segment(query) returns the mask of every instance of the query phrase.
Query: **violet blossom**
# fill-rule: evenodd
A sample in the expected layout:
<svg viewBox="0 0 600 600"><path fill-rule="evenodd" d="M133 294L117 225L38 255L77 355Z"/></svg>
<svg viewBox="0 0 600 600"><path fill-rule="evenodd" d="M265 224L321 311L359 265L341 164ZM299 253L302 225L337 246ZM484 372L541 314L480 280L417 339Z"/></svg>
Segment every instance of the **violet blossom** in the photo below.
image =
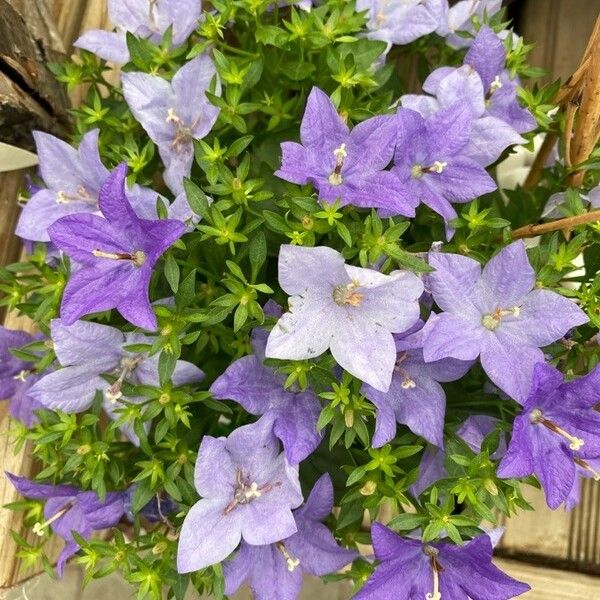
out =
<svg viewBox="0 0 600 600"><path fill-rule="evenodd" d="M409 194L405 193L395 177L385 169L393 157L397 134L394 117L390 115L377 116L362 122L351 130L339 114L328 96L317 87L313 87L308 98L300 129L300 143L286 142L281 143L282 163L275 175L287 181L303 185L309 183L317 188L320 199L329 202L339 201L343 205L351 204L362 207L383 207L394 214L414 216L417 203Z"/></svg>
<svg viewBox="0 0 600 600"><path fill-rule="evenodd" d="M565 216L561 210L565 204L567 199L567 195L566 192L558 192L550 196L544 207L541 217L548 219L558 219ZM587 194L582 194L581 199L582 203L594 210L600 209L600 184L590 190Z"/></svg>
<svg viewBox="0 0 600 600"><path fill-rule="evenodd" d="M356 11L367 11L367 35L369 39L379 40L398 45L408 44L423 36L445 28L448 9L448 0L356 0Z"/></svg>
<svg viewBox="0 0 600 600"><path fill-rule="evenodd" d="M237 428L226 438L202 437L195 469L195 486L202 498L190 510L186 516L180 533L177 560L178 573L192 572L220 562L236 548L242 539L248 544L260 546L288 538L298 530L292 511L301 504L303 499L298 478L298 469L289 465L272 431L271 422L260 420L255 423Z"/></svg>
<svg viewBox="0 0 600 600"><path fill-rule="evenodd" d="M443 27L437 32L445 37L448 45L454 48L461 48L468 47L473 41L473 37L463 34L470 34L475 35L474 20L484 21L484 17L490 18L500 11L502 4L502 0L460 0L448 8L447 15L447 27ZM458 35L459 32L464 35Z"/></svg>
<svg viewBox="0 0 600 600"><path fill-rule="evenodd" d="M255 415L265 415L261 418L271 420L274 434L282 441L287 459L292 464L297 464L315 450L322 437L317 431L317 422L321 409L319 401L311 390L302 391L284 389L285 377L263 364L268 333L262 329L255 329L252 336L253 354L234 361L212 385L210 391L215 398L236 400L248 413Z"/></svg>
<svg viewBox="0 0 600 600"><path fill-rule="evenodd" d="M168 29L172 27L172 44L176 47L182 45L196 28L201 17L201 0L108 0L108 14L110 21L116 26L116 33L103 30L88 30L74 42L74 46L91 52L103 59L119 64L127 63L130 59L125 33L129 32L140 38L146 38L157 44L161 41Z"/></svg>
<svg viewBox="0 0 600 600"><path fill-rule="evenodd" d="M193 141L204 137L209 133L217 119L219 112L219 108L210 103L205 93L210 87L211 82L216 75L216 69L209 55L200 55L188 62L177 71L170 82L161 77L140 72L129 72L124 74L122 78L124 97L137 121L142 125L152 140L158 147L160 155L165 166L164 179L171 191L178 196L183 192L183 178L190 176L194 155ZM214 93L218 94L220 90L218 83Z"/></svg>
<svg viewBox="0 0 600 600"><path fill-rule="evenodd" d="M492 564L493 548L490 536L483 534L461 545L442 543L423 543L417 540L402 537L376 521L371 529L375 555L379 563L371 577L355 596L353 600L395 600L399 598L438 600L468 600L474 597L489 600L509 600L528 591L531 587L510 577Z"/></svg>
<svg viewBox="0 0 600 600"><path fill-rule="evenodd" d="M30 394L31 388L42 375L33 370L33 363L16 357L11 353L11 349L16 349L40 339L40 336L34 336L26 332L0 327L0 399L9 401L9 412L12 417L19 420L29 428L38 420L34 411L43 407Z"/></svg>
<svg viewBox="0 0 600 600"><path fill-rule="evenodd" d="M484 168L470 157L467 151L471 135L472 117L469 110L459 103L450 107L440 110L426 119L417 112L402 107L397 112L398 138L392 171L397 177L403 189L418 201L423 203L441 216L447 223L458 216L450 202L464 203L496 189L496 184ZM389 214L397 214L390 210Z"/></svg>
<svg viewBox="0 0 600 600"><path fill-rule="evenodd" d="M59 557L57 567L58 575L62 577L66 561L79 550L79 545L74 539L72 533L74 531L84 538L89 539L93 532L113 527L117 525L124 513L124 494L120 492L109 492L102 501L94 491L83 491L73 486L43 484L9 473L5 474L20 494L26 497L38 500L45 500L44 513L45 522L34 524L33 532L42 537L49 526L53 532L65 540L66 544Z"/></svg>
<svg viewBox="0 0 600 600"><path fill-rule="evenodd" d="M394 335L397 355L391 384L387 392L378 391L367 384L363 385L362 392L377 408L375 432L372 441L372 447L380 447L392 440L396 434L396 423L405 424L417 435L438 446L443 446L443 433L446 403L446 396L440 382L454 381L465 375L472 363L449 358L433 362L425 362L423 358L421 331L405 334Z"/></svg>
<svg viewBox="0 0 600 600"><path fill-rule="evenodd" d="M518 402L523 403L528 396L535 364L544 361L544 355L540 349L561 338L572 328L588 322L587 316L573 301L549 290L536 288L535 274L528 260L523 241L517 241L505 247L482 268L479 262L468 257L445 253L430 253L429 263L436 270L428 276L430 290L436 303L444 312L432 315L423 328L425 361L434 361L449 357L464 360L473 360L479 357L483 368L493 383Z"/></svg>
<svg viewBox="0 0 600 600"><path fill-rule="evenodd" d="M126 350L125 346L136 344L152 344L152 338L136 333L124 333L110 326L86 321L77 321L71 325L55 318L51 323L51 335L57 359L62 367L43 377L31 388L30 395L42 405L50 409L73 413L83 412L91 407L97 392L102 392L104 410L114 420L120 416L119 409L124 409L123 384L159 386L158 354L151 356ZM198 367L186 361L178 360L171 378L172 384L176 387L201 381L205 375ZM122 429L133 443L138 443L138 439L129 426ZM116 381L112 384L102 377L103 373L116 376ZM129 403L140 403L145 398L127 397Z"/></svg>
<svg viewBox="0 0 600 600"><path fill-rule="evenodd" d="M243 541L233 559L224 563L225 594L232 595L246 582L250 585L256 600L271 600L278 598L293 600L299 596L305 573L317 576L323 576L337 571L359 556L356 552L342 548L338 545L329 529L321 523L331 512L333 505L333 487L329 474L324 474L315 484L305 504L293 512L298 531L292 536L268 545L256 546Z"/></svg>
<svg viewBox="0 0 600 600"><path fill-rule="evenodd" d="M70 278L65 289L61 306L61 317L67 326L86 314L116 308L123 317L134 325L150 330L156 329L157 322L149 301L148 290L153 268L159 257L185 232L185 224L176 220L149 220L137 218L125 193L126 164L122 164L115 169L102 187L99 199L99 206L104 218L91 214L77 214L63 217L50 226L49 233L53 243L81 266Z"/></svg>
<svg viewBox="0 0 600 600"><path fill-rule="evenodd" d="M315 358L329 349L337 363L348 372L380 391L387 391L390 385L396 359L396 349L392 333L406 332L419 318L418 299L424 290L421 280L409 271L394 271L388 276L374 270L346 265L341 254L329 247L304 247L282 244L279 255L279 285L289 296L289 311L281 317L269 335L265 354L267 358L298 360Z"/></svg>
<svg viewBox="0 0 600 600"><path fill-rule="evenodd" d="M522 413L516 417L508 450L498 467L498 478L524 477L535 474L544 489L548 506L554 509L567 499L573 488L577 471L583 469L596 477L600 475L588 460L600 458L600 413L594 408L600 401L600 366L596 366L589 374L571 381L564 382L562 373L546 363L538 363L534 368L531 390L524 404Z"/></svg>

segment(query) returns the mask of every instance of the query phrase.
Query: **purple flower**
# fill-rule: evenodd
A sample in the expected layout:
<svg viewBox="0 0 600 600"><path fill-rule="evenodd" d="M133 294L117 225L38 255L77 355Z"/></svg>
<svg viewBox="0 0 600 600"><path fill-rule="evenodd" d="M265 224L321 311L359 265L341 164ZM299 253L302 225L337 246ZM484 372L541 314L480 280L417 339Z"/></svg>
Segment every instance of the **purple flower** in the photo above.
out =
<svg viewBox="0 0 600 600"><path fill-rule="evenodd" d="M65 324L72 324L83 315L116 308L123 317L134 325L150 330L156 329L157 321L150 304L148 289L153 268L159 257L185 232L185 224L175 220L151 220L139 219L131 207L125 193L126 164L122 164L115 169L101 189L99 203L104 218L91 214L77 214L63 217L50 226L49 232L52 242L75 261L81 264L81 268L71 275L64 292L61 307L61 316Z"/></svg>
<svg viewBox="0 0 600 600"><path fill-rule="evenodd" d="M460 546L443 543L426 543L401 537L380 523L375 522L371 530L376 559L381 562L362 589L354 596L354 600L395 600L399 598L438 600L463 600L476 599L495 600L509 600L526 592L530 587L509 577L492 564L493 547L490 537L484 534Z"/></svg>
<svg viewBox="0 0 600 600"><path fill-rule="evenodd" d="M431 486L447 476L447 472L445 465L446 454L443 449L437 446L427 446L421 458L419 469L418 477L410 489L412 494L417 498L424 491Z"/></svg>
<svg viewBox="0 0 600 600"><path fill-rule="evenodd" d="M562 213L561 209L566 202L566 192L558 192L550 196L542 212L542 218L551 219L558 219L566 215ZM581 194L581 200L584 205L588 205L592 209L600 209L600 184L592 189L586 194Z"/></svg>
<svg viewBox="0 0 600 600"><path fill-rule="evenodd" d="M274 370L263 365L265 349L268 333L261 329L254 329L252 342L255 354L243 357L232 363L220 377L212 384L210 391L215 398L236 400L248 413L255 415L264 415L263 419L271 420L274 434L282 441L287 459L292 464L297 464L306 458L318 445L322 437L317 431L317 421L322 407L312 391L299 392L283 389L285 378Z"/></svg>
<svg viewBox="0 0 600 600"><path fill-rule="evenodd" d="M126 41L126 33L130 32L139 38L147 38L155 43L159 43L168 29L172 26L172 42L175 47L182 45L198 25L201 14L201 0L108 0L108 13L110 21L115 25L117 31L93 30L87 31L73 44L77 47L92 52L101 58L120 64L127 63L130 59L129 52Z"/></svg>
<svg viewBox="0 0 600 600"><path fill-rule="evenodd" d="M283 244L279 256L279 285L289 296L289 311L281 317L269 335L266 350L267 358L299 360L317 357L329 349L339 365L347 371L380 391L385 391L389 388L396 359L396 349L392 333L406 332L419 318L418 300L424 289L420 279L411 272L395 271L388 276L373 270L346 265L340 253L328 247L307 248Z"/></svg>
<svg viewBox="0 0 600 600"><path fill-rule="evenodd" d="M396 433L396 422L407 425L414 433L423 437L429 442L438 446L443 446L443 434L446 400L445 392L439 382L453 381L460 378L468 371L472 363L449 358L427 363L423 359L421 331L407 335L395 335L397 357L390 387L387 392L381 392L365 384L361 392L377 406L376 427L372 442L373 447L380 447L392 440Z"/></svg>
<svg viewBox="0 0 600 600"><path fill-rule="evenodd" d="M565 510L569 511L574 509L580 502L581 488L581 483L583 478L594 478L595 481L600 481L600 458L590 459L586 459L576 458L576 475L571 489L564 503Z"/></svg>
<svg viewBox="0 0 600 600"><path fill-rule="evenodd" d="M84 135L77 150L65 142L49 134L37 131L33 133L40 162L41 177L48 188L37 190L23 207L16 230L17 235L28 240L49 242L50 238L47 229L60 217L77 213L95 213L98 209L98 195L101 187L110 174L101 162L98 150L99 129L94 129Z"/></svg>
<svg viewBox="0 0 600 600"><path fill-rule="evenodd" d="M329 529L321 523L331 512L333 505L333 487L329 475L325 474L317 481L304 505L293 512L298 531L290 537L269 545L256 546L243 542L233 559L224 563L225 591L227 595L234 594L245 581L252 589L256 600L272 600L276 598L293 600L299 596L305 573L317 576L323 576L337 571L359 556L356 552L339 547Z"/></svg>
<svg viewBox="0 0 600 600"><path fill-rule="evenodd" d="M475 17L482 21L484 16L491 17L497 13L501 8L502 0L461 0L449 8L447 15L447 30L439 29L438 33L447 37L447 44L454 48L461 48L468 47L472 42L472 38L468 37L464 37L456 34L457 32L474 34L475 31L473 22Z"/></svg>
<svg viewBox="0 0 600 600"><path fill-rule="evenodd" d="M159 386L158 355L150 356L125 350L124 346L135 344L151 344L153 339L140 334L126 333L105 325L80 320L71 325L55 318L51 323L51 334L57 359L62 367L40 379L30 390L30 395L42 405L50 409L73 413L85 411L91 406L97 391L103 392L103 406L110 418L117 419L120 415L118 411L124 407L121 401L123 397L122 386L126 383ZM204 376L203 372L193 364L179 360L176 364L171 380L175 387L201 381ZM138 438L129 427L123 430L134 443L138 443ZM117 376L115 383L111 384L103 378L102 373ZM144 398L127 397L129 403L142 402Z"/></svg>
<svg viewBox="0 0 600 600"><path fill-rule="evenodd" d="M496 184L483 167L468 156L466 151L470 140L472 118L470 112L461 105L455 105L439 111L426 119L416 112L405 108L400 108L397 113L398 139L392 172L397 176L406 192L442 216L446 223L458 216L450 202L464 203L496 189Z"/></svg>
<svg viewBox="0 0 600 600"><path fill-rule="evenodd" d="M342 205L351 204L362 207L383 207L395 214L414 216L416 203L409 195L403 192L395 177L388 171L384 171L392 159L396 140L396 130L394 117L390 115L373 117L359 124L351 131L337 112L329 97L317 87L313 87L308 99L300 130L301 145L295 142L282 142L282 165L274 174L287 181L299 184L311 184L317 188L320 199L329 202L340 201Z"/></svg>
<svg viewBox="0 0 600 600"><path fill-rule="evenodd" d="M9 412L12 417L19 420L30 428L37 420L34 411L43 407L29 394L31 388L41 375L32 370L33 363L19 359L9 351L31 343L40 338L23 331L11 330L0 326L0 398L9 400Z"/></svg>
<svg viewBox="0 0 600 600"><path fill-rule="evenodd" d="M78 551L79 546L72 536L73 530L84 538L89 540L93 532L112 527L117 525L124 513L124 495L120 492L114 492L108 493L103 501L93 491L83 491L69 485L52 485L39 483L6 472L8 478L16 489L25 497L46 501L44 509L45 522L35 524L32 531L40 536L44 536L44 532L48 527L67 542L60 555L57 566L57 573L62 577L63 572L66 561Z"/></svg>
<svg viewBox="0 0 600 600"><path fill-rule="evenodd" d="M187 63L179 69L170 83L161 77L139 72L125 73L122 77L124 97L136 119L140 122L154 143L158 146L159 152L165 166L164 180L174 194L178 195L183 192L183 178L190 175L194 153L193 140L205 137L211 130L219 114L219 108L210 103L205 94L216 74L215 66L208 55L200 55ZM215 94L220 91L218 85Z"/></svg>
<svg viewBox="0 0 600 600"><path fill-rule="evenodd" d="M479 357L483 368L494 384L522 404L528 395L535 363L544 362L544 356L540 348L558 340L572 328L587 322L586 314L572 301L554 292L535 287L535 274L529 263L523 242L519 241L506 246L482 268L477 261L464 256L444 253L430 253L430 265L437 270L429 275L429 286L436 303L444 312L432 315L423 330L424 340L424 359L429 362L451 357L462 360L473 360Z"/></svg>
<svg viewBox="0 0 600 600"><path fill-rule="evenodd" d="M261 420L234 430L227 439L203 436L195 469L195 486L202 499L193 506L186 516L180 534L177 561L178 572L185 573L198 570L222 561L236 548L242 539L250 545L266 545L288 538L298 530L291 509L298 507L303 501L299 483L297 467L291 467L279 449L279 444L268 421Z"/></svg>
<svg viewBox="0 0 600 600"><path fill-rule="evenodd" d="M498 476L502 478L524 477L532 474L536 475L544 489L548 506L554 509L567 499L573 487L578 466L594 474L594 468L585 461L589 458L594 459L600 457L600 413L594 409L600 401L600 367L598 366L586 376L564 383L562 374L556 368L544 363L538 363L534 368L531 390L523 407L523 412L515 419L511 440L507 451L498 468Z"/></svg>
<svg viewBox="0 0 600 600"><path fill-rule="evenodd" d="M367 11L367 27L369 31L367 37L371 39L385 41L392 44L403 45L412 42L445 26L448 9L447 0L356 0L356 11Z"/></svg>

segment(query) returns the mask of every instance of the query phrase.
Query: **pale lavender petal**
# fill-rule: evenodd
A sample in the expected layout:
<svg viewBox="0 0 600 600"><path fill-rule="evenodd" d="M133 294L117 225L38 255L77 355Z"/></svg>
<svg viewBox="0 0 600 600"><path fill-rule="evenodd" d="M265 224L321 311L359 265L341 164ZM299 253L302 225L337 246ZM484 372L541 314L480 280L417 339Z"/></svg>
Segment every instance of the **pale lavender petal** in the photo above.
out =
<svg viewBox="0 0 600 600"><path fill-rule="evenodd" d="M317 87L313 87L309 95L300 130L300 137L303 146L307 147L311 146L325 148L333 145L337 147L349 136L349 130L337 112L330 99L324 92Z"/></svg>
<svg viewBox="0 0 600 600"><path fill-rule="evenodd" d="M435 361L450 357L465 361L475 360L483 349L487 349L488 332L478 323L455 314L447 313L439 313L431 316L423 329L424 341L423 355L427 362Z"/></svg>
<svg viewBox="0 0 600 600"><path fill-rule="evenodd" d="M105 60L113 62L118 65L126 64L130 59L125 35L122 33L110 32L103 30L88 30L72 44L76 47L90 52Z"/></svg>

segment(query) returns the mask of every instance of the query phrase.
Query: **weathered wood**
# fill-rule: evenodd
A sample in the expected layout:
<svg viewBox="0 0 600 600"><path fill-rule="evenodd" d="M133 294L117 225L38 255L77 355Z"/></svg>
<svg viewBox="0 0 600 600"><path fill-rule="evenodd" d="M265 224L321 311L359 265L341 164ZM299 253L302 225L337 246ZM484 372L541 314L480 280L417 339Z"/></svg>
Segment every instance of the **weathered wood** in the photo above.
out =
<svg viewBox="0 0 600 600"><path fill-rule="evenodd" d="M0 0L0 104L0 140L29 149L34 148L30 132L34 129L44 129L57 134L65 134L68 122L67 110L68 100L64 90L47 68L46 63L60 59L60 40L49 16L44 0Z"/></svg>

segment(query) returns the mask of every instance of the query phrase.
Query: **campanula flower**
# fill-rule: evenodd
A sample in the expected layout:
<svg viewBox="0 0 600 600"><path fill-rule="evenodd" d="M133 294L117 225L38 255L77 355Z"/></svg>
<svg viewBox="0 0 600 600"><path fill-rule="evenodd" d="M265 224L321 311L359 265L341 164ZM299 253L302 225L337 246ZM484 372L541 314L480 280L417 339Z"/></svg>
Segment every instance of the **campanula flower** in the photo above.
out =
<svg viewBox="0 0 600 600"><path fill-rule="evenodd" d="M447 28L442 27L437 31L446 38L447 44L454 48L464 48L469 46L472 42L473 38L463 34L468 33L475 35L474 19L478 19L481 23L485 17L489 18L495 15L501 8L502 0L460 0L447 9ZM464 35L458 35L459 32Z"/></svg>

